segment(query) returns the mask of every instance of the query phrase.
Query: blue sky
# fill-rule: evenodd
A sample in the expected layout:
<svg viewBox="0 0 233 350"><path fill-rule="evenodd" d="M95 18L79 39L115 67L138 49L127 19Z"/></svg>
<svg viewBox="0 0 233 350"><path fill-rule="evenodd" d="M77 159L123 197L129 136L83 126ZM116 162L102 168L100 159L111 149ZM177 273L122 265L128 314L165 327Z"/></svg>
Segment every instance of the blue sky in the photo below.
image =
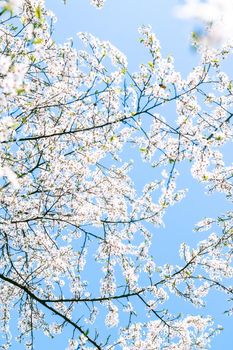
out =
<svg viewBox="0 0 233 350"><path fill-rule="evenodd" d="M138 27L143 24L150 24L160 41L164 55L171 54L175 57L175 67L185 76L198 61L198 56L190 50L189 41L190 32L194 29L195 23L177 20L173 15L174 5L180 1L172 0L107 0L104 9L98 10L91 6L88 0L68 0L65 6L62 1L46 0L47 7L52 9L58 18L54 35L56 41L62 43L68 38L73 37L75 46L80 46L76 33L80 31L87 31L104 40L108 40L128 56L129 68L132 72L137 69L138 64L146 61L145 51L139 43ZM169 209L165 218L165 229L154 229L154 245L151 252L161 264L168 262L177 263L179 244L184 240L192 244L206 237L206 234L192 232L194 224L203 217L215 217L228 208L229 204L225 202L224 197L220 195L209 197L205 195L203 186L192 180L188 164L182 166L182 174L178 183L180 187L189 187L189 192L186 199L179 204ZM224 332L213 340L211 349L215 350L226 349L233 349L233 339L230 327L230 319L222 315L225 305L217 293L211 293L209 300L209 307L205 310L195 310L197 312L215 315L217 324L222 324L225 328ZM48 343L41 337L41 348L47 348L49 343L51 349L64 350L65 346L67 333L63 333L60 337ZM182 311L188 313L191 309L188 304L178 301L170 306L178 313ZM153 174L149 168L147 175L135 174L135 182L139 187L143 176L153 177ZM157 245L164 248L156 250Z"/></svg>

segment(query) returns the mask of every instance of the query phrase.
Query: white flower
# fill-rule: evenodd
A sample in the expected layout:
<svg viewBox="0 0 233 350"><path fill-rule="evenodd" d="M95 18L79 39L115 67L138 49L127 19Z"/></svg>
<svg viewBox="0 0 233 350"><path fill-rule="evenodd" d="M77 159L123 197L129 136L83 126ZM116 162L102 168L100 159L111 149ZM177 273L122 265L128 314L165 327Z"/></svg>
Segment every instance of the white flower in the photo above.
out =
<svg viewBox="0 0 233 350"><path fill-rule="evenodd" d="M0 1L0 5L1 7L5 7L11 11L15 13L19 12L22 8L24 0L9 0L5 1Z"/></svg>
<svg viewBox="0 0 233 350"><path fill-rule="evenodd" d="M95 6L96 8L100 9L104 6L105 0L91 0L91 4Z"/></svg>
<svg viewBox="0 0 233 350"><path fill-rule="evenodd" d="M4 176L7 177L10 182L13 186L15 188L19 188L19 183L17 177L17 175L7 166L3 166L5 167L0 168L0 176Z"/></svg>

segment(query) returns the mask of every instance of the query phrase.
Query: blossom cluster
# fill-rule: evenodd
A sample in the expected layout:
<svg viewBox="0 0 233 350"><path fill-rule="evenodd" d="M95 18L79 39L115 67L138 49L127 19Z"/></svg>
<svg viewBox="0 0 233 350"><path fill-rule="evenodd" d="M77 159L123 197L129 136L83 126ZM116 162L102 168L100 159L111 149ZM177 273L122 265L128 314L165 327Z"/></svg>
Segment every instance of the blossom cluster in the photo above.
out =
<svg viewBox="0 0 233 350"><path fill-rule="evenodd" d="M52 38L53 15L44 6L43 2L25 0L19 14L13 8L5 8L2 14L0 52L0 88L1 94L0 123L0 229L0 305L1 311L0 326L3 336L1 345L3 349L10 349L13 335L29 349L35 349L34 339L38 330L51 337L61 333L66 325L73 330L73 338L68 340L68 349L122 349L126 350L161 349L202 349L208 347L212 336L220 330L209 317L198 315L181 315L169 311L169 298L182 298L196 307L204 307L210 290L217 289L228 297L233 292L229 282L233 278L232 255L233 214L231 210L215 218L202 218L195 227L196 232L212 230L194 247L182 242L179 253L182 263L159 265L153 247L153 229L164 225L166 211L186 197L187 189L180 186L178 181L183 163L189 163L194 181L200 182L208 193L219 192L232 202L233 190L233 167L224 159L224 150L233 136L232 111L233 80L222 69L221 62L233 53L229 44L218 49L202 48L199 64L186 78L176 71L173 57L162 55L159 41L149 25L139 29L141 43L150 56L150 60L141 64L137 72L129 72L126 56L108 41L102 41L87 33L77 34L83 45L83 50L76 50L70 41L57 45ZM152 169L153 179L140 186L134 183L134 177L144 166ZM11 328L12 314L18 321L17 330ZM19 2L4 1L0 6L19 5ZM171 118L166 106L175 107ZM21 27L13 26L16 15ZM125 156L133 150L134 159ZM98 7L103 2L94 2Z"/></svg>

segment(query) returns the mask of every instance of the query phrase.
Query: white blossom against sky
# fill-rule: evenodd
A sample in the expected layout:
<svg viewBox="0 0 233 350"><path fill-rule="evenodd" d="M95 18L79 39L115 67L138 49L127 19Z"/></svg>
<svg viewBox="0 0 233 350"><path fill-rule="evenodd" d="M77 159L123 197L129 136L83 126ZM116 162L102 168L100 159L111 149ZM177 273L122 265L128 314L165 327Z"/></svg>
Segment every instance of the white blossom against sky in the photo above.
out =
<svg viewBox="0 0 233 350"><path fill-rule="evenodd" d="M233 313L232 304L226 301L233 292L231 285L233 252L232 248L233 220L232 204L233 192L232 140L233 134L233 97L231 27L232 4L228 1L122 0L47 0L45 5L57 15L58 22L51 12L44 10L44 0L0 0L1 9L0 74L1 105L0 126L1 244L0 267L0 326L5 344L1 349L21 350L24 345L16 345L15 335L25 338L28 349L86 350L93 349L154 350L164 348L171 350L207 349L211 336L223 326L226 330L212 340L211 350L233 348L230 321L222 312ZM55 335L53 340L45 339L47 335ZM102 345L109 336L109 345ZM71 333L77 331L73 340ZM101 334L98 338L95 329Z"/></svg>

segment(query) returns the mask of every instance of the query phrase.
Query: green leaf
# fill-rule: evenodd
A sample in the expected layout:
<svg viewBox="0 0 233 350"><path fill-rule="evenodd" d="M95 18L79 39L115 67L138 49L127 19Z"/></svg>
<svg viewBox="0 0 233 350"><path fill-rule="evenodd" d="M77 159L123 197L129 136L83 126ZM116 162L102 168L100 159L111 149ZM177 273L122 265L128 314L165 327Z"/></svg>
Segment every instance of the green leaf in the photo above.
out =
<svg viewBox="0 0 233 350"><path fill-rule="evenodd" d="M122 68L121 73L125 75L127 71L127 69L126 68Z"/></svg>
<svg viewBox="0 0 233 350"><path fill-rule="evenodd" d="M217 136L215 139L218 141L221 141L223 138L221 136Z"/></svg>
<svg viewBox="0 0 233 350"><path fill-rule="evenodd" d="M152 61L149 61L148 64L151 69L154 69L154 65Z"/></svg>
<svg viewBox="0 0 233 350"><path fill-rule="evenodd" d="M34 55L30 55L30 60L33 64L36 60L36 57Z"/></svg>
<svg viewBox="0 0 233 350"><path fill-rule="evenodd" d="M35 38L33 42L35 44L39 44L43 43L43 38Z"/></svg>
<svg viewBox="0 0 233 350"><path fill-rule="evenodd" d="M17 95L23 95L21 94L25 93L25 89L23 88L19 88L15 91L17 91Z"/></svg>
<svg viewBox="0 0 233 350"><path fill-rule="evenodd" d="M89 329L88 328L85 332L86 337L89 333Z"/></svg>
<svg viewBox="0 0 233 350"><path fill-rule="evenodd" d="M24 125L27 121L27 117L25 115L22 119L22 122Z"/></svg>
<svg viewBox="0 0 233 350"><path fill-rule="evenodd" d="M42 14L40 6L37 6L35 9L35 15L37 19L41 20L42 16Z"/></svg>

